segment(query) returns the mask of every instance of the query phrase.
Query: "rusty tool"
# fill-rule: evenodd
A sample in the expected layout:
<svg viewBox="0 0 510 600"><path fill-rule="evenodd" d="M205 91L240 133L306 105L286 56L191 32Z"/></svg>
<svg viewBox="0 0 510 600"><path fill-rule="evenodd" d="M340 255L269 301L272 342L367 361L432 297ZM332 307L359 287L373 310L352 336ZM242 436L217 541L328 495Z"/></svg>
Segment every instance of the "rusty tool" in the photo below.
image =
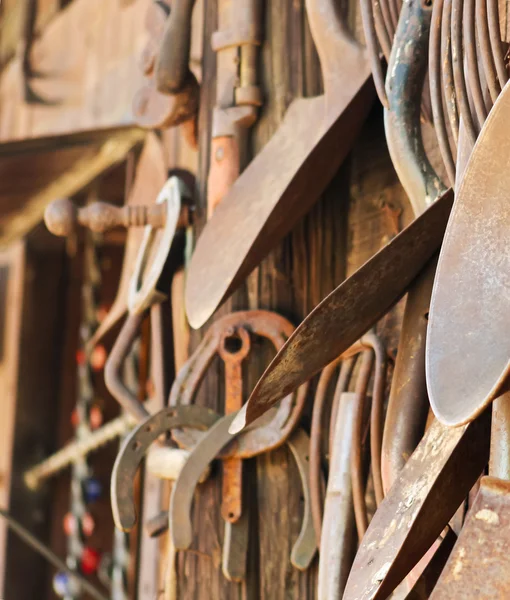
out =
<svg viewBox="0 0 510 600"><path fill-rule="evenodd" d="M452 430L435 421L425 434L372 519L358 551L348 580L344 596L344 600L381 600L388 597L415 565L440 534L482 472L488 460L490 415L485 412L475 421L465 426Z"/></svg>
<svg viewBox="0 0 510 600"><path fill-rule="evenodd" d="M241 172L241 154L245 153L248 129L256 122L257 109L262 103L262 96L257 80L258 47L261 42L261 0L218 0L218 30L212 35L212 46L217 54L216 95L216 103L212 117L212 134L210 156L210 167L207 185L207 210L209 219L217 206L227 194Z"/></svg>
<svg viewBox="0 0 510 600"><path fill-rule="evenodd" d="M504 390L510 364L510 348L503 334L509 329L508 310L505 291L509 285L509 259L506 244L506 223L508 214L505 187L508 169L502 164L508 147L507 135L510 106L510 89L508 82L489 115L469 160L448 226L438 268L431 304L426 353L427 382L431 405L437 418L446 424L455 425L466 423L477 415Z"/></svg>
<svg viewBox="0 0 510 600"><path fill-rule="evenodd" d="M128 531L136 524L136 514L134 510L133 483L137 471L149 447L154 441L154 430L160 433L168 431L175 427L192 427L205 430L211 427L219 417L215 412L205 408L196 406L183 406L179 407L167 407L139 423L124 440L119 451L112 471L111 484L111 501L114 520L116 527L124 531Z"/></svg>
<svg viewBox="0 0 510 600"><path fill-rule="evenodd" d="M170 14L166 20L155 66L155 77L158 90L166 94L175 94L181 92L191 74L189 67L191 40L192 16L195 0L172 0Z"/></svg>
<svg viewBox="0 0 510 600"><path fill-rule="evenodd" d="M429 406L425 380L425 345L428 311L437 260L433 258L417 278L407 296L397 354L384 426L382 449L382 477L385 494L389 491L401 470L413 452L423 435Z"/></svg>
<svg viewBox="0 0 510 600"><path fill-rule="evenodd" d="M367 507L365 502L366 484L366 462L363 455L363 433L367 423L367 416L370 411L370 442L372 471L377 505L382 501L382 484L380 476L380 447L382 415L385 388L386 354L382 341L371 331L352 347L351 351L361 353L361 363L357 375L354 393L345 392L354 364L353 359L348 359L342 367L335 392L335 399L339 404L332 413L331 461L324 510L324 520L320 540L319 585L318 600L341 598L356 548L356 531L361 540L368 525ZM368 402L368 387L373 375L373 398ZM312 480L312 491L320 484ZM329 373L330 365L324 372Z"/></svg>
<svg viewBox="0 0 510 600"><path fill-rule="evenodd" d="M339 600L342 596L345 585L356 551L356 532L354 516L351 475L351 455L354 442L354 417L358 400L357 394L350 392L342 392L334 426L334 444L331 449L331 456L329 476L324 507L324 525L321 537L318 583L318 600Z"/></svg>
<svg viewBox="0 0 510 600"><path fill-rule="evenodd" d="M172 429L172 436L180 445L193 450L173 490L182 489L183 482L190 481L190 469L193 474L193 482L185 491L191 504L196 483L211 461L216 457L241 459L252 457L271 450L285 443L295 428L303 409L307 387L303 385L295 396L291 394L281 402L279 407L271 412L256 426L234 439L228 432L228 427L235 413L223 417L211 430L204 434L194 429ZM283 345L285 340L294 331L292 326L284 317L262 310L233 313L215 322L210 328L193 354L177 375L170 393L169 408L190 404L208 367L219 352L227 337L243 329L247 332L267 338L278 349ZM118 457L116 470L112 479L112 487L116 487L126 500L118 503L114 510L117 525L123 529L129 529L135 523L136 517L132 485L126 486L133 468L131 449L137 447L138 434L145 436L149 433L142 426L130 435L131 444L126 443ZM311 516L303 520L307 532L299 537L299 545L295 553L297 563L306 568L313 557L315 545L309 546ZM191 524L189 520L189 510L182 501L176 505L180 511L178 519L173 519L172 534L182 540L181 531L189 532L188 545L191 541ZM163 418L159 421L154 421L158 426L151 426L150 437L153 441L168 430ZM302 465L299 473L307 473L304 482L305 496L309 495L307 467ZM137 457L136 469L144 453L138 452ZM143 442L145 448L149 443L144 436ZM182 543L178 542L175 547L182 548ZM302 544L308 544L303 551ZM302 452L297 454L300 461Z"/></svg>
<svg viewBox="0 0 510 600"><path fill-rule="evenodd" d="M365 50L347 34L347 27L340 17L340 10L332 0L307 0L307 14L321 61L325 91L324 96L293 100L279 129L262 151L258 154L233 185L202 232L190 264L186 287L186 308L190 324L196 328L204 324L217 308L242 282L251 271L284 236L320 196L350 149L370 109L372 93L369 62ZM222 261L210 258L222 256Z"/></svg>
<svg viewBox="0 0 510 600"><path fill-rule="evenodd" d="M385 128L392 160L418 218L322 301L300 325L273 361L257 384L250 398L233 425L233 429L241 428L260 415L284 394L309 378L343 352L372 326L400 298L441 243L452 200L451 192L445 192L425 153L419 123L420 109L418 99L421 95L427 59L428 31L431 15L431 8L418 2L406 2L402 8L387 75L386 88L390 109L385 111ZM335 323L335 336L331 336L331 323Z"/></svg>
<svg viewBox="0 0 510 600"><path fill-rule="evenodd" d="M402 296L423 267L440 245L453 201L453 194L449 190L429 208L330 294L311 312L295 331L266 370L232 426L232 430L239 430L256 419L287 393L308 379L344 352L388 311ZM331 323L335 324L333 337Z"/></svg>
<svg viewBox="0 0 510 600"><path fill-rule="evenodd" d="M240 446L236 453L242 458L261 454L284 443L296 424L302 409L305 391L301 390L302 394L293 408L283 407L287 422L281 420L281 409L273 414L251 433L252 440L250 450L247 444L251 434L244 436L244 450L241 446L243 436L227 446L233 436L227 432L234 415L229 415L228 399L231 395L236 402L235 410L239 409L242 403L242 382L241 373L236 371L236 363L244 358L249 348L249 332L268 337L277 350L283 345L284 339L293 329L289 322L276 314L265 311L247 311L229 315L218 321L211 329L215 328L216 344L207 352L216 351L225 362L226 386L226 417L206 434L195 446L184 470L175 485L172 494L170 513L171 532L176 549L187 548L191 542L192 527L189 514L197 475L227 445L223 453L224 460L234 450L236 444ZM229 477L229 472L224 470L222 513L225 522L225 538L223 550L223 572L229 580L242 581L245 575L248 534L248 518L242 514L240 499L242 487L241 477ZM315 552L315 543L300 551L300 543L309 543L309 535L300 537L291 557L306 563L296 562L297 568L307 568ZM180 391L178 387L173 388L170 398L170 404L190 402L196 383L189 380L190 387L179 398L173 391ZM227 342L235 342L237 337L241 343L239 347L230 357ZM179 443L189 447L189 443L177 430L171 434ZM312 521L305 517L303 524L307 526ZM308 492L308 478L304 486ZM303 467L298 470L303 474Z"/></svg>
<svg viewBox="0 0 510 600"><path fill-rule="evenodd" d="M341 366L332 402L330 422L329 453L333 452L335 441L334 424L339 407L342 393L347 391L348 386L356 360L356 356L344 361L337 360L332 362L323 370L319 379L313 405L312 419L310 431L310 475L311 509L318 548L320 545L323 515L324 491L320 484L322 473L322 450L324 434L326 429L324 419L327 392L329 385L335 374L340 362Z"/></svg>
<svg viewBox="0 0 510 600"><path fill-rule="evenodd" d="M146 27L149 37L147 44L141 53L140 66L145 78L144 84L134 96L132 106L135 119L140 126L149 129L161 129L183 125L183 133L192 147L196 147L196 122L199 100L199 85L194 75L189 68L190 24L182 15L191 3L186 0L179 0L172 2L172 11L166 1L159 0L149 3L146 19ZM181 67L184 74L183 79L171 89L160 87L161 70L166 64L171 69L170 73L181 72Z"/></svg>
<svg viewBox="0 0 510 600"><path fill-rule="evenodd" d="M148 206L159 193L167 178L166 163L162 146L155 134L148 132L137 166L133 184L127 199L127 206ZM134 265L144 233L143 228L135 227L128 230L125 246L124 257L120 281L115 300L107 315L93 335L88 346L93 347L124 315L128 309L127 303L129 285ZM49 219L53 228L59 232L68 229L72 229L73 220L69 221L68 214L77 214L75 210L61 212L57 210L55 215L55 205L50 204L45 211L45 221L47 225Z"/></svg>
<svg viewBox="0 0 510 600"><path fill-rule="evenodd" d="M443 600L462 597L467 598L474 596L486 600L503 598L507 596L510 584L510 562L508 552L510 525L509 515L510 481L510 454L509 450L510 430L510 394L506 393L494 401L492 408L492 423L489 476L481 478L479 490L469 512L456 544L430 598L432 600Z"/></svg>
<svg viewBox="0 0 510 600"><path fill-rule="evenodd" d="M226 416L219 420L203 438L198 443L180 474L172 491L170 511L170 527L175 547L179 549L187 549L191 545L192 537L192 528L190 518L190 513L194 491L199 479L200 474L210 461L217 456L225 445L236 441L235 435L229 434L228 429L236 413ZM304 497L304 513L301 531L291 553L291 562L296 569L305 570L310 566L317 548L310 506L309 475L308 463L309 445L308 436L298 429L286 440L297 463L302 485ZM231 569L233 563L237 568L237 576L244 575L244 567L235 556L232 563L228 563ZM232 553L224 551L224 571L226 559L232 560ZM239 442L244 437L240 435ZM240 557L244 561L244 554Z"/></svg>
<svg viewBox="0 0 510 600"><path fill-rule="evenodd" d="M120 375L121 367L137 335L145 313L150 308L152 325L151 332L154 349L153 366L157 392L163 405L164 393L161 383L164 379L164 361L162 343L161 303L166 297L168 286L164 286L161 281L177 229L186 223L183 199L189 194L183 182L178 177L171 177L163 187L156 201L156 206L164 206L164 227L159 231L155 230L155 226L147 223L146 212L143 221L146 225L143 237L130 279L128 291L128 306L130 315L124 324L106 363L104 372L107 388L123 407L138 420L143 420L149 416L148 412L125 385Z"/></svg>

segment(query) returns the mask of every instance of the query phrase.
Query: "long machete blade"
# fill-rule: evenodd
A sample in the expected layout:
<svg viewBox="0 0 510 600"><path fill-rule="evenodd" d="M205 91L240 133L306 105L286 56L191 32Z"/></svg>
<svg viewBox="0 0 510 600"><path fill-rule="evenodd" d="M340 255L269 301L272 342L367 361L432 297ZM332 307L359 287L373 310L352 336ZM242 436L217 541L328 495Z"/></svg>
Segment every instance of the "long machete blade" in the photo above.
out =
<svg viewBox="0 0 510 600"><path fill-rule="evenodd" d="M254 389L248 401L238 414L231 427L231 432L237 432L263 414L280 399L294 390L344 352L388 311L403 295L410 284L441 244L453 202L453 192L449 190L428 209L324 299L306 318L294 332L270 364Z"/></svg>

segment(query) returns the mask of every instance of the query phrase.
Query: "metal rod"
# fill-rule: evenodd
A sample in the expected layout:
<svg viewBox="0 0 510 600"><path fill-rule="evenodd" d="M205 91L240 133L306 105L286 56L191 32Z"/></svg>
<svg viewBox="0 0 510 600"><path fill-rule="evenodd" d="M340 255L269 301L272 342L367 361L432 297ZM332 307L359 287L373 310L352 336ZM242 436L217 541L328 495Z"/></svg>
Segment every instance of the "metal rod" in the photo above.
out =
<svg viewBox="0 0 510 600"><path fill-rule="evenodd" d="M486 80L488 85L491 98L494 104L501 90L497 75L495 64L490 41L488 19L486 0L476 0L476 26L480 47L480 52Z"/></svg>
<svg viewBox="0 0 510 600"><path fill-rule="evenodd" d="M439 147L443 162L445 166L450 185L453 185L455 181L455 163L449 141L448 136L448 132L444 114L441 79L441 20L444 0L434 0L431 23L429 47L429 76L431 99L432 114Z"/></svg>
<svg viewBox="0 0 510 600"><path fill-rule="evenodd" d="M508 75L505 62L505 54L502 42L499 21L499 7L498 0L487 0L487 9L489 34L493 57L498 76L499 82L502 89L508 80Z"/></svg>
<svg viewBox="0 0 510 600"><path fill-rule="evenodd" d="M478 132L473 119L469 103L466 83L464 75L462 40L462 26L463 0L451 0L451 37L452 59L453 70L456 98L469 140L474 145ZM450 0L446 0L445 7L450 4Z"/></svg>
<svg viewBox="0 0 510 600"><path fill-rule="evenodd" d="M451 8L452 0L444 0L441 23L441 55L442 77L447 113L454 141L455 147L458 145L459 127L459 118L453 71L452 60L451 35Z"/></svg>
<svg viewBox="0 0 510 600"><path fill-rule="evenodd" d="M475 0L465 0L463 21L465 44L467 74L471 93L477 117L479 127L482 126L487 116L487 112L481 84L478 59L477 54L477 45L475 15Z"/></svg>

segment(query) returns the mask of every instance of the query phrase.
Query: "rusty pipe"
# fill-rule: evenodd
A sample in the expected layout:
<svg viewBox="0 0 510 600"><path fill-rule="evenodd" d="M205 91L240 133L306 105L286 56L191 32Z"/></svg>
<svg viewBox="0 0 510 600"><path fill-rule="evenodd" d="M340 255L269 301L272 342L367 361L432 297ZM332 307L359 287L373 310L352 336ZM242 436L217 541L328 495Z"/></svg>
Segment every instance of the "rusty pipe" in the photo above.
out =
<svg viewBox="0 0 510 600"><path fill-rule="evenodd" d="M362 360L355 387L356 403L353 425L353 447L351 453L351 473L353 500L356 526L360 541L368 528L368 521L365 497L365 481L363 465L362 446L362 440L365 409L365 402L374 360L374 352L371 350L365 350L362 354Z"/></svg>
<svg viewBox="0 0 510 600"><path fill-rule="evenodd" d="M385 397L386 375L387 362L386 349L380 338L372 332L369 332L360 339L362 343L373 350L375 358L374 378L371 409L370 430L370 442L371 464L376 502L378 507L383 500L384 493L381 470L381 456L384 402Z"/></svg>
<svg viewBox="0 0 510 600"><path fill-rule="evenodd" d="M423 435L428 412L428 401L425 378L425 346L429 305L437 262L436 256L425 268L410 290L407 297L397 355L384 427L382 450L382 475L384 491L388 492Z"/></svg>

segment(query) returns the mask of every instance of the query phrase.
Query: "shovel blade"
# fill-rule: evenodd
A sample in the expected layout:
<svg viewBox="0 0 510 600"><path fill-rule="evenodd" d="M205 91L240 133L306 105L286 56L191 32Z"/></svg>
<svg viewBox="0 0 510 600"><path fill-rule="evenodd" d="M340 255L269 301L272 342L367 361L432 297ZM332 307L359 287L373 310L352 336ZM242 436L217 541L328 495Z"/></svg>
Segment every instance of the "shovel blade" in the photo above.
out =
<svg viewBox="0 0 510 600"><path fill-rule="evenodd" d="M480 488L455 546L432 594L429 600L448 600L456 598L483 600L509 598L510 591L510 482L491 477L483 477Z"/></svg>
<svg viewBox="0 0 510 600"><path fill-rule="evenodd" d="M437 538L480 475L488 460L490 433L490 414L484 413L475 422L460 428L448 428L436 421L430 427L375 514L363 539L353 564L344 595L344 600L382 600L388 597L397 586L418 562Z"/></svg>
<svg viewBox="0 0 510 600"><path fill-rule="evenodd" d="M453 202L453 194L450 189L427 210L324 299L308 316L295 331L271 363L257 384L249 400L240 411L232 427L237 431L255 420L283 397L298 387L344 352L385 314L403 295L413 280L440 246Z"/></svg>
<svg viewBox="0 0 510 600"><path fill-rule="evenodd" d="M293 100L280 127L268 143L236 181L218 206L198 240L187 274L185 302L189 322L193 328L200 328L270 251L284 237L319 198L350 150L371 108L373 91L368 64L353 74L346 93L339 97L320 97Z"/></svg>
<svg viewBox="0 0 510 600"><path fill-rule="evenodd" d="M427 382L431 406L437 418L447 425L458 426L477 416L502 390L510 368L510 294L510 260L508 226L510 217L508 157L510 153L510 84L507 84L494 105L484 125L470 158L456 198L440 255L430 310L427 339Z"/></svg>

